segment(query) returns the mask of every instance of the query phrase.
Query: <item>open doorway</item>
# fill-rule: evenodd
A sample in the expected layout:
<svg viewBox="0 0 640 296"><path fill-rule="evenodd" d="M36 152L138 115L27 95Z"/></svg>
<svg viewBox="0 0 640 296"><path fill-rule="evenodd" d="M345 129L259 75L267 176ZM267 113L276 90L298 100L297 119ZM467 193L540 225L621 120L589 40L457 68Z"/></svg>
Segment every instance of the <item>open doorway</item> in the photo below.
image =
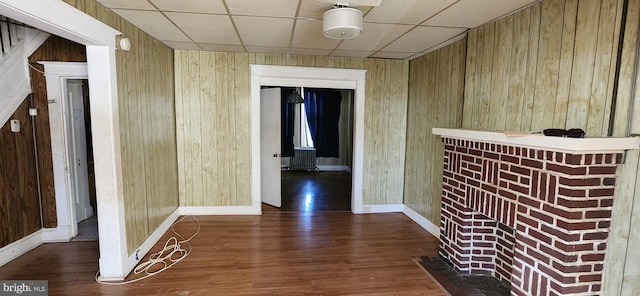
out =
<svg viewBox="0 0 640 296"><path fill-rule="evenodd" d="M258 212L262 212L262 203L267 201L280 203L280 192L275 195L264 188L266 182L261 178L268 176L276 176L280 179L280 161L278 157L281 149L270 151L263 144L265 137L263 128L265 120L261 115L266 104L272 105L274 104L264 100L262 87L284 85L292 87L308 87L353 90L353 141L352 164L351 213L364 213L362 194L363 172L364 138L365 70L305 67L257 65L251 64L251 117L260 119L251 122L252 188L252 208ZM280 108L275 108L274 112L280 113ZM276 103L280 106L279 95ZM280 146L280 141L269 141L272 143L277 142ZM264 173L266 168L269 174Z"/></svg>
<svg viewBox="0 0 640 296"><path fill-rule="evenodd" d="M281 136L281 197L282 201L281 210L309 212L320 211L351 211L353 135L353 90L299 87L293 88L282 87Z"/></svg>
<svg viewBox="0 0 640 296"><path fill-rule="evenodd" d="M47 94L49 101L49 112L54 183L56 200L57 226L55 231L50 232L48 240L77 241L94 241L98 239L98 222L96 212L97 204L96 200L94 163L90 109L89 88L86 63L66 62L40 62L44 67L46 76Z"/></svg>

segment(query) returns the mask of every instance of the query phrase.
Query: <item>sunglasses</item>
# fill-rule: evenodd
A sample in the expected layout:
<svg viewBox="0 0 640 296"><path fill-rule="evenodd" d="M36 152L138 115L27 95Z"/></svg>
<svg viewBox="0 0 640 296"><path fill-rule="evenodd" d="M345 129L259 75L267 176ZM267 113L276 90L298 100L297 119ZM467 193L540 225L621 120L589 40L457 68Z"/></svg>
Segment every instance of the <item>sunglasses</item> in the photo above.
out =
<svg viewBox="0 0 640 296"><path fill-rule="evenodd" d="M584 130L577 128L573 128L568 130L562 129L550 128L552 129L545 129L543 132L545 136L565 137L572 138L584 138L585 134Z"/></svg>

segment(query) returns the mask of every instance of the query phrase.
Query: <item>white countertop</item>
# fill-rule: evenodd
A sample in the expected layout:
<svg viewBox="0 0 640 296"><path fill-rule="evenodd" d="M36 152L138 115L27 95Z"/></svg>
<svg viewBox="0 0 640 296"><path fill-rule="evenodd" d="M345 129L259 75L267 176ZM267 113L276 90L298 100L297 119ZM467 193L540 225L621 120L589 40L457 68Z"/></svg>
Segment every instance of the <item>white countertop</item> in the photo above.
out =
<svg viewBox="0 0 640 296"><path fill-rule="evenodd" d="M439 128L433 128L432 133L446 138L450 138L493 143L555 151L578 154L593 153L618 153L627 150L640 149L640 137L597 137L575 138L557 137L545 136L542 134L532 134L517 132L507 132L487 131L463 129Z"/></svg>

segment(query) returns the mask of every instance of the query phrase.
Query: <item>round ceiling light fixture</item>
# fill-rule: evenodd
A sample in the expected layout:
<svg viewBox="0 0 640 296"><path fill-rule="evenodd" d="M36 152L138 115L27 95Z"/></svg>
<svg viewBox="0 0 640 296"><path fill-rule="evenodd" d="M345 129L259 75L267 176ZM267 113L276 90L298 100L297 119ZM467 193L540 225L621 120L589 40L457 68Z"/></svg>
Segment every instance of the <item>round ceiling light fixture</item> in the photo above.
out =
<svg viewBox="0 0 640 296"><path fill-rule="evenodd" d="M363 15L360 10L353 8L348 8L346 4L336 4L333 9L326 11L323 16L323 35L332 39L351 39L357 37L363 30Z"/></svg>

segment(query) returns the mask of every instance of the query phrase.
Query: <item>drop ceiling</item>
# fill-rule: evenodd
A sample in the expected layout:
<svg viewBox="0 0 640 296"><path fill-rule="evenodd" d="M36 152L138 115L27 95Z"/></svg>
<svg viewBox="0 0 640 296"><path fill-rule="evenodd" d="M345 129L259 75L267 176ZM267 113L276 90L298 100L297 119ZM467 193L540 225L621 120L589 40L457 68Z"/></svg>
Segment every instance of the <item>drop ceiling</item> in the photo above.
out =
<svg viewBox="0 0 640 296"><path fill-rule="evenodd" d="M332 8L336 0L114 0L96 0L130 22L174 49L263 53L300 54L305 55L385 58L394 59L412 59L461 38L470 29L514 12L540 0L363 0L339 1L362 11L364 15L364 31L358 38L347 40L333 40L322 36L322 14Z"/></svg>

